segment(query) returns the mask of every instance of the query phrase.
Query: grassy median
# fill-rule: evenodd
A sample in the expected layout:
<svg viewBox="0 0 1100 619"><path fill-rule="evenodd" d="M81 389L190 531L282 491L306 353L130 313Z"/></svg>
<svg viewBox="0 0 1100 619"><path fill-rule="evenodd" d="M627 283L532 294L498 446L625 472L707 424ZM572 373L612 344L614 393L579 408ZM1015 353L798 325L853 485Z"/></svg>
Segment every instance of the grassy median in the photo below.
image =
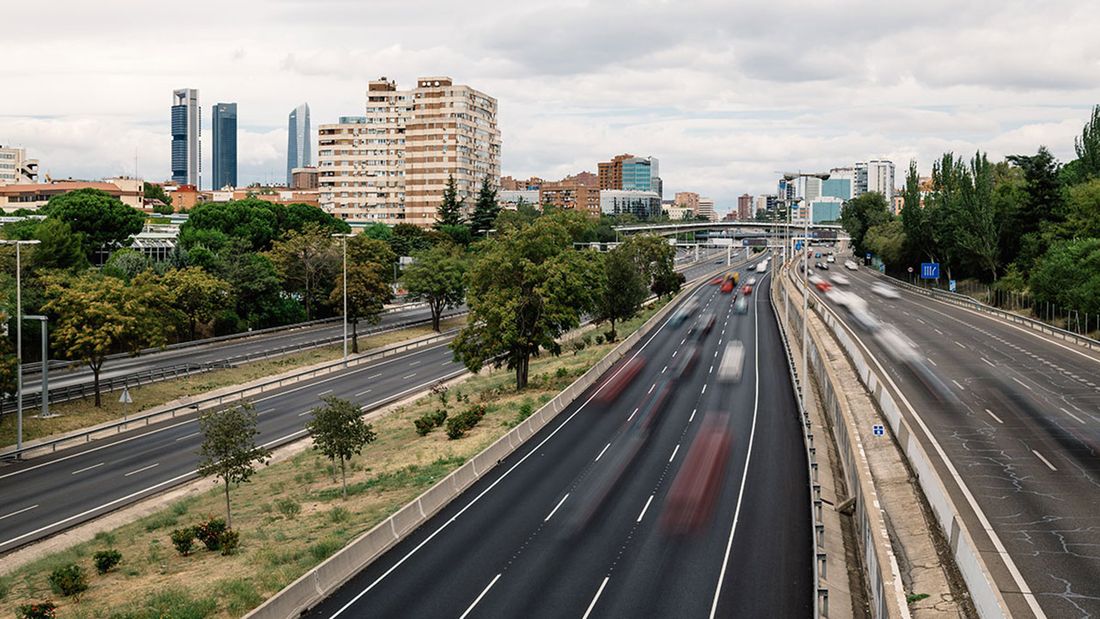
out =
<svg viewBox="0 0 1100 619"><path fill-rule="evenodd" d="M260 470L252 482L232 490L234 524L242 537L238 553L227 556L201 549L186 557L178 555L169 537L173 529L192 525L210 516L225 516L222 495L212 481L210 492L180 501L159 512L32 563L0 578L0 614L11 616L20 605L49 599L59 605L59 615L68 618L239 617L371 528L493 442L591 367L614 346L606 343L597 345L594 333L590 345L578 351L569 345L560 357L543 356L531 361L529 387L516 393L512 371L484 372L449 389L449 411L453 414L475 404L485 405L486 415L465 437L450 441L442 427L419 437L412 421L440 407L439 397L430 394L373 421L379 439L349 464L349 499L343 500L328 461L311 449ZM47 580L54 568L71 563L80 564L88 573L90 587L77 601L52 593ZM98 576L91 562L94 552L113 548L123 552L118 568ZM631 333L658 310L659 304L618 328L622 338Z"/></svg>
<svg viewBox="0 0 1100 619"><path fill-rule="evenodd" d="M200 395L216 389L242 384L295 369L338 359L342 356L342 343L298 352L275 358L247 363L234 367L134 387L129 390L134 403L124 405L118 401L119 392L105 392L102 399L103 407L96 408L92 397L50 405L50 412L59 416L43 419L35 417L40 411L36 408L24 410L23 431L25 441L58 435L133 415L183 397ZM362 352L433 334L430 326L417 326L359 338L359 348ZM0 421L0 446L10 446L16 443L15 415L6 415ZM465 317L457 317L441 321L441 331L465 325Z"/></svg>

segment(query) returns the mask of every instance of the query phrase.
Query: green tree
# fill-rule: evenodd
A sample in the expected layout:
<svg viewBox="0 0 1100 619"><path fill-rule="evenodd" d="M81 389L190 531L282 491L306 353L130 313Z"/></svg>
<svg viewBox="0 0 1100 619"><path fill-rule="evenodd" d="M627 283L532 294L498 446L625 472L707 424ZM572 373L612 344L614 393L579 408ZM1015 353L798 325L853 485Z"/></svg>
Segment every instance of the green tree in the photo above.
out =
<svg viewBox="0 0 1100 619"><path fill-rule="evenodd" d="M128 282L141 273L152 270L154 265L151 260L140 252L129 248L122 248L113 252L103 268L103 274Z"/></svg>
<svg viewBox="0 0 1100 619"><path fill-rule="evenodd" d="M460 226L463 222L462 209L463 205L463 201L459 199L455 180L452 173L448 178L446 186L443 193L442 200L438 208L437 221L435 225L436 229L442 229L443 226Z"/></svg>
<svg viewBox="0 0 1100 619"><path fill-rule="evenodd" d="M1029 286L1038 303L1048 302L1061 308L1074 309L1081 312L1100 313L1100 238L1083 239L1055 242L1037 262L1030 275Z"/></svg>
<svg viewBox="0 0 1100 619"><path fill-rule="evenodd" d="M145 218L144 214L124 204L119 200L102 191L94 189L80 189L52 197L42 211L45 215L66 222L74 233L81 234L86 257L92 262L97 251L129 246L130 237L140 232L144 226Z"/></svg>
<svg viewBox="0 0 1100 619"><path fill-rule="evenodd" d="M888 265L896 267L903 265L905 254L906 237L903 223L899 220L893 220L870 227L867 232L864 239L864 244L867 250L878 256Z"/></svg>
<svg viewBox="0 0 1100 619"><path fill-rule="evenodd" d="M633 264L643 279L643 287L651 289L659 274L674 270L675 250L665 238L647 234L645 235L636 235L626 238L620 247Z"/></svg>
<svg viewBox="0 0 1100 619"><path fill-rule="evenodd" d="M474 236L484 236L489 229L493 228L495 221L501 210L497 198L497 192L490 183L490 179L487 174L482 181L471 219L470 226Z"/></svg>
<svg viewBox="0 0 1100 619"><path fill-rule="evenodd" d="M201 460L197 472L204 477L216 477L223 482L228 527L232 528L230 500L230 484L239 484L248 482L256 471L256 464L264 464L271 456L271 450L256 444L256 438L259 434L257 414L252 403L246 403L225 409L208 412L200 416L199 423L203 439L200 450Z"/></svg>
<svg viewBox="0 0 1100 619"><path fill-rule="evenodd" d="M182 269L170 269L159 279L169 293L169 302L183 314L191 340L195 340L197 324L211 321L219 309L228 306L231 300L231 288L229 283L214 276L197 267L189 267Z"/></svg>
<svg viewBox="0 0 1100 619"><path fill-rule="evenodd" d="M867 192L849 201L843 205L841 213L841 223L852 239L852 244L858 255L865 252L864 238L868 229L875 225L887 222L892 218L886 199L880 192Z"/></svg>
<svg viewBox="0 0 1100 619"><path fill-rule="evenodd" d="M572 249L568 230L551 218L542 217L529 226L486 241L470 269L467 303L471 313L467 324L452 344L456 359L460 360L472 371L478 371L484 364L505 365L515 372L517 390L526 387L530 357L544 350L556 355L561 353L557 338L567 330L579 325L581 315L594 309L595 292L598 288L598 277L589 257Z"/></svg>
<svg viewBox="0 0 1100 619"><path fill-rule="evenodd" d="M1041 146L1036 155L1027 156L1019 155L1010 156L1007 160L1023 169L1026 197L1013 220L1005 223L1005 229L1013 231L1012 237L1018 242L1010 245L1006 258L1018 260L1025 271L1029 269L1043 252L1052 239L1044 228L1055 226L1063 221L1064 191L1057 161L1045 147Z"/></svg>
<svg viewBox="0 0 1100 619"><path fill-rule="evenodd" d="M978 152L971 160L969 168L963 172L959 206L955 213L955 241L962 252L973 260L978 268L988 271L993 281L997 280L999 264L1000 233L995 204L993 200L993 178L992 169L985 154Z"/></svg>
<svg viewBox="0 0 1100 619"><path fill-rule="evenodd" d="M375 441L377 436L372 426L363 420L362 411L355 403L329 395L322 398L325 404L313 410L313 419L306 425L314 443L313 447L331 459L334 463L338 458L341 472L343 498L347 499L346 462L356 455L360 454L366 445Z"/></svg>
<svg viewBox="0 0 1100 619"><path fill-rule="evenodd" d="M426 301L431 309L433 330L439 333L441 316L444 309L456 307L462 303L465 295L465 285L464 281L466 262L461 251L457 246L449 244L439 244L429 250L418 252L414 255L415 261L404 270L403 283L408 292L409 297Z"/></svg>
<svg viewBox="0 0 1100 619"><path fill-rule="evenodd" d="M328 297L330 289L325 286L334 282L334 277L339 268L339 259L334 241L327 231L316 225L311 223L301 232L289 231L285 240L275 242L268 256L283 279L288 290L301 296L306 312L306 321L314 319L316 305L320 300Z"/></svg>
<svg viewBox="0 0 1100 619"><path fill-rule="evenodd" d="M231 285L231 296L235 303L234 313L250 328L263 328L295 323L305 320L304 306L283 292L281 278L269 257L263 254L246 253L233 260L226 261L226 266L222 274Z"/></svg>
<svg viewBox="0 0 1100 619"><path fill-rule="evenodd" d="M347 274L347 318L352 327L352 352L358 354L357 326L360 321L374 323L378 321L384 308L384 304L392 298L392 289L385 274L387 268L371 263L365 264L349 264ZM341 277L330 295L330 303L342 313L343 309L343 278Z"/></svg>
<svg viewBox="0 0 1100 619"><path fill-rule="evenodd" d="M607 338L613 342L617 336L615 323L633 318L638 312L649 291L643 273L638 267L629 248L625 244L603 255L602 276L596 301L595 317L598 322L609 321L611 328Z"/></svg>
<svg viewBox="0 0 1100 619"><path fill-rule="evenodd" d="M249 250L257 252L269 250L272 244L283 232L275 207L272 203L252 198L237 201L200 203L190 210L187 221L180 227L180 243L186 249L202 246L216 253L228 244L230 239L241 239L246 242Z"/></svg>
<svg viewBox="0 0 1100 619"><path fill-rule="evenodd" d="M1066 205L1066 218L1061 235L1067 238L1100 238L1100 178L1095 178L1069 188Z"/></svg>
<svg viewBox="0 0 1100 619"><path fill-rule="evenodd" d="M392 239L389 241L392 249L397 256L411 256L414 252L427 249L433 245L431 237L421 228L415 225L401 223L403 224L396 224L392 229Z"/></svg>
<svg viewBox="0 0 1100 619"><path fill-rule="evenodd" d="M361 234L368 238L384 241L389 243L393 237L393 231L391 227L380 223L374 223L367 226L363 229Z"/></svg>
<svg viewBox="0 0 1100 619"><path fill-rule="evenodd" d="M66 270L74 272L82 271L90 266L84 248L82 234L73 232L68 224L58 219L46 218L34 230L34 238L41 242L35 247L30 262L32 271L53 270Z"/></svg>
<svg viewBox="0 0 1100 619"><path fill-rule="evenodd" d="M930 206L922 206L922 195L916 161L911 159L906 175L906 182L902 193L904 200L904 206L900 214L908 254L913 257L925 257L932 262L936 262L937 251L929 215Z"/></svg>
<svg viewBox="0 0 1100 619"><path fill-rule="evenodd" d="M1083 127L1081 136L1075 139L1075 149L1079 164L1078 177L1077 181L1082 181L1100 176L1100 104L1093 107L1090 118Z"/></svg>
<svg viewBox="0 0 1100 619"><path fill-rule="evenodd" d="M107 356L114 352L126 352L135 356L144 348L166 345L177 311L167 303L168 291L161 285L144 276L137 277L128 284L118 279L94 273L86 273L77 278L51 278L46 287L46 303L42 310L51 316L51 337L54 348L66 358L86 362L93 373L96 408L101 406L100 373Z"/></svg>
<svg viewBox="0 0 1100 619"><path fill-rule="evenodd" d="M0 337L0 397L5 399L16 394L17 388L17 379L18 363L13 342L7 337ZM0 324L7 325L12 318L0 309Z"/></svg>
<svg viewBox="0 0 1100 619"><path fill-rule="evenodd" d="M162 185L146 182L144 182L144 198L147 200L158 200L163 204L154 206L154 212L161 214L170 214L174 212L172 205L172 197L167 194Z"/></svg>

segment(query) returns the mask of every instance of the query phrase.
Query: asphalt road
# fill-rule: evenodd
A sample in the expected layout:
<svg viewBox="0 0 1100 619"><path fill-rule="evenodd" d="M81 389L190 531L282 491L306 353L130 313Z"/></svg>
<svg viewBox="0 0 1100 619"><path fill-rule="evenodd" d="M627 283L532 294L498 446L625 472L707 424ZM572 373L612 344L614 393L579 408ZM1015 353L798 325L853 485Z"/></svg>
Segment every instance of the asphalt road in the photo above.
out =
<svg viewBox="0 0 1100 619"><path fill-rule="evenodd" d="M696 293L705 309L717 311L717 323L706 336L688 332L694 319L680 325L667 321L633 350L647 364L610 405L598 398L626 371L622 362L528 442L449 505L310 612L311 617L621 617L807 616L812 613L812 545L805 459L793 392L766 285L756 288L748 315L732 314L732 298L707 285ZM683 481L701 480L704 472L687 464L708 438L730 436L728 456L702 462L724 462L711 493L712 506L688 511L701 519L691 533L668 528L685 515L670 498ZM746 350L744 374L738 384L718 381L719 352L732 339L743 341ZM698 342L699 362L671 387L666 404L648 432L640 432L653 402Z"/></svg>
<svg viewBox="0 0 1100 619"><path fill-rule="evenodd" d="M867 300L874 315L895 327L915 344L925 369L940 379L930 383L907 365L891 362L887 350L865 331L853 331L881 363L889 382L905 396L898 401L925 446L990 567L1014 616L1078 617L1100 615L1100 513L1096 506L1100 491L1100 356L1069 344L1053 341L1036 332L902 290L900 300L883 299L870 291L870 285L884 280L862 269L854 273L833 266L853 281L849 289ZM943 452L951 466L938 460L936 452ZM853 324L847 314L838 308L838 314Z"/></svg>

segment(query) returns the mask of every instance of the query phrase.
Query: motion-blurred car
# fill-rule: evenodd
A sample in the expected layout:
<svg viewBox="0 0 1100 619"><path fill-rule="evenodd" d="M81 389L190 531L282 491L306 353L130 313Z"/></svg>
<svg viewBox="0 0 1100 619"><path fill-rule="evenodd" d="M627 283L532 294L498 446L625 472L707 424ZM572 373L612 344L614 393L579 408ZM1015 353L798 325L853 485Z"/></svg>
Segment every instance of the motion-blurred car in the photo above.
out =
<svg viewBox="0 0 1100 619"><path fill-rule="evenodd" d="M871 291L881 297L887 299L899 299L900 295L894 287L881 283L876 283L871 286Z"/></svg>
<svg viewBox="0 0 1100 619"><path fill-rule="evenodd" d="M671 320L672 326L677 327L684 323L689 318L693 315L698 308L698 300L693 297L685 302L676 312Z"/></svg>
<svg viewBox="0 0 1100 619"><path fill-rule="evenodd" d="M750 277L746 282L747 285L755 286L757 282L757 278L755 277Z"/></svg>
<svg viewBox="0 0 1100 619"><path fill-rule="evenodd" d="M845 268L852 271L856 271L858 268L857 264L854 261L850 260L846 260L844 264Z"/></svg>
<svg viewBox="0 0 1100 619"><path fill-rule="evenodd" d="M746 298L743 296L738 298L733 307L733 311L738 314L746 314L748 310L748 303Z"/></svg>
<svg viewBox="0 0 1100 619"><path fill-rule="evenodd" d="M828 281L821 277L816 275L811 275L808 279L809 282L816 287L819 291L823 292L827 292L830 290L831 286Z"/></svg>
<svg viewBox="0 0 1100 619"><path fill-rule="evenodd" d="M716 277L710 281L709 284L712 285L720 285L724 282L722 277Z"/></svg>
<svg viewBox="0 0 1100 619"><path fill-rule="evenodd" d="M720 496L732 442L732 434L729 428L729 412L708 412L704 417L699 431L688 450L684 463L671 485L660 521L663 530L670 535L686 535L701 530L712 517L715 505Z"/></svg>
<svg viewBox="0 0 1100 619"><path fill-rule="evenodd" d="M727 280L721 284L720 293L727 294L732 293L734 288L734 284L732 280Z"/></svg>
<svg viewBox="0 0 1100 619"><path fill-rule="evenodd" d="M838 273L830 276L830 280L833 284L838 285L842 285L846 286L850 284L850 280L842 274Z"/></svg>
<svg viewBox="0 0 1100 619"><path fill-rule="evenodd" d="M831 254L827 256L826 261L828 263L835 263L835 257Z"/></svg>
<svg viewBox="0 0 1100 619"><path fill-rule="evenodd" d="M742 287L742 294L744 295L748 295L752 294L753 288L751 285L746 284L746 285Z"/></svg>
<svg viewBox="0 0 1100 619"><path fill-rule="evenodd" d="M737 340L727 342L718 370L718 380L724 382L739 382L742 375L744 363L744 348L742 343Z"/></svg>
<svg viewBox="0 0 1100 619"><path fill-rule="evenodd" d="M700 316L699 323L699 327L702 335L706 335L712 330L716 323L717 315L713 310L708 310Z"/></svg>

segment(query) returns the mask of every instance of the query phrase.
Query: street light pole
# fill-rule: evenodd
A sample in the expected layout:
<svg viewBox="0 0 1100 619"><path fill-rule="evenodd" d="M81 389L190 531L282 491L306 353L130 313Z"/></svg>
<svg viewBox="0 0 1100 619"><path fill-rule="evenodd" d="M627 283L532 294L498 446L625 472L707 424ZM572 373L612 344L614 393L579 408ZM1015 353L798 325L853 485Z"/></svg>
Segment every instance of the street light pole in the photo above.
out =
<svg viewBox="0 0 1100 619"><path fill-rule="evenodd" d="M40 418L45 419L50 417L49 412L49 379L48 356L48 317L44 315L27 315L23 317L26 320L38 320L41 324L41 358L42 360L41 371L42 378L40 384L40 401L41 409Z"/></svg>
<svg viewBox="0 0 1100 619"><path fill-rule="evenodd" d="M23 425L22 412L22 397L23 393L22 382L22 339L21 335L22 329L21 280L21 254L20 249L21 245L30 245L39 244L39 240L0 240L0 243L16 245L16 273L17 295L16 303L17 357L17 450L22 448Z"/></svg>
<svg viewBox="0 0 1100 619"><path fill-rule="evenodd" d="M806 266L803 270L803 282L804 286L803 295L802 345L802 368L801 395L804 406L805 404L805 395L807 386L809 382L808 374L807 349L808 301L809 290L808 279L809 266L807 255ZM805 252L809 252L809 239L808 234L809 222L812 217L812 201L808 205L808 211L805 218L803 247Z"/></svg>
<svg viewBox="0 0 1100 619"><path fill-rule="evenodd" d="M348 360L348 302L347 279L347 239L354 233L336 233L331 236L342 238L342 262L343 284L343 364L347 368Z"/></svg>

